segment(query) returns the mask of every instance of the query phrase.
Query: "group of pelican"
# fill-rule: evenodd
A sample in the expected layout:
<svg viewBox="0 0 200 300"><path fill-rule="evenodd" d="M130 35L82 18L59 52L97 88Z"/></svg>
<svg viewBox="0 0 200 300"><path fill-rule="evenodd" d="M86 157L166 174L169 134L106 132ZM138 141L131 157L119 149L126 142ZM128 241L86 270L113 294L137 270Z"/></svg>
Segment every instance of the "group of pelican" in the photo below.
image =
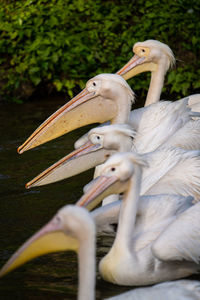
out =
<svg viewBox="0 0 200 300"><path fill-rule="evenodd" d="M167 300L174 299L174 293L169 293L169 287L176 291L178 299L198 299L200 295L200 285L197 281L182 280L171 282L164 282L183 278L199 272L200 243L199 239L200 197L200 95L193 95L175 102L159 101L166 72L175 62L172 50L167 45L155 40L135 43L133 48L134 56L126 65L115 74L101 74L94 77L87 82L84 90L53 114L41 125L33 133L17 151L21 153L82 126L95 123L107 123L92 129L75 143L75 150L48 168L26 184L27 189L65 179L97 166L93 180L84 189L84 193L75 206L68 205L58 211L54 218L25 243L8 261L0 271L0 277L33 258L43 254L56 251L71 250L78 252L79 266L79 300L95 300L95 241L96 233L115 234L114 224L118 224L115 239L111 248L99 265L99 271L104 280L120 285L139 286L158 284L150 288L137 289L111 299L159 299L163 289ZM136 75L147 71L151 71L151 81L144 108L130 111L136 97L126 80ZM103 207L94 208L103 201Z"/></svg>

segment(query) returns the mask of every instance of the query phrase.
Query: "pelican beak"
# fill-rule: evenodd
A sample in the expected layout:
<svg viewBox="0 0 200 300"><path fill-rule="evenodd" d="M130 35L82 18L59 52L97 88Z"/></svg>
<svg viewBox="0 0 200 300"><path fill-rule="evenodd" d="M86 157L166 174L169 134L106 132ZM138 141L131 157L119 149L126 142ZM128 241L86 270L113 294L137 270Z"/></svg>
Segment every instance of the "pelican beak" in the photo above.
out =
<svg viewBox="0 0 200 300"><path fill-rule="evenodd" d="M69 250L77 251L79 246L77 239L71 237L63 233L60 228L59 224L55 220L54 218L48 223L40 230L35 234L16 251L2 268L0 271L0 277L1 277L18 267L34 258L48 253L60 251Z"/></svg>
<svg viewBox="0 0 200 300"><path fill-rule="evenodd" d="M146 62L146 57L139 57L139 56L135 54L128 62L128 63L123 66L117 73L117 74L122 76L125 80L127 80L137 75L138 74L149 71L155 71L156 69L156 64L152 62Z"/></svg>
<svg viewBox="0 0 200 300"><path fill-rule="evenodd" d="M101 96L97 95L93 92L89 92L85 89L71 100L59 109L53 114L37 128L34 132L18 149L18 153L22 154L21 153L58 137L64 134L73 130L89 124L98 123L103 123L107 121L112 119L116 114L117 108L114 101L107 99L103 99Z"/></svg>
<svg viewBox="0 0 200 300"><path fill-rule="evenodd" d="M72 152L48 168L32 180L26 184L26 188L38 186L48 184L68 178L81 173L96 166L105 162L109 156L116 152L113 150L109 150L105 149L99 144L93 144L89 141L73 152Z"/></svg>
<svg viewBox="0 0 200 300"><path fill-rule="evenodd" d="M123 191L123 186L122 184L116 176L106 177L108 176L98 176L100 177L94 179L89 185L89 187L86 192L79 200L76 204L76 205L85 207L89 210L91 210L94 208L106 197L113 194L120 193Z"/></svg>

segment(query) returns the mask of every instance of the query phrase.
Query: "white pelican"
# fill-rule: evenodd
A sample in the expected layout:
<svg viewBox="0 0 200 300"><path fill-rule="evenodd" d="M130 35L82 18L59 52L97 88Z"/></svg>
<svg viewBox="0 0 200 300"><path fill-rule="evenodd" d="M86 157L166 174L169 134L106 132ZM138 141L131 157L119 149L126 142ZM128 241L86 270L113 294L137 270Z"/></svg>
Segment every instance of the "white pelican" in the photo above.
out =
<svg viewBox="0 0 200 300"><path fill-rule="evenodd" d="M67 178L89 169L105 162L109 156L116 152L130 151L132 147L132 140L134 136L134 131L126 125L112 125L95 128L91 130L88 135L79 141L79 148L60 160L37 176L26 185L27 188L51 183L60 180ZM143 177L141 189L141 194L151 194L170 193L187 196L192 195L198 202L200 195L200 154L199 150L193 151L189 151L179 148L169 147L161 147L154 151L144 154L145 159L148 161L150 168L145 169L143 173ZM179 144L179 140L174 142ZM182 142L182 134L180 138Z"/></svg>
<svg viewBox="0 0 200 300"><path fill-rule="evenodd" d="M67 205L58 211L58 212L49 223L48 223L34 235L24 244L13 255L3 267L0 272L0 276L4 276L4 275L28 261L36 257L48 253L69 250L75 251L78 253L79 269L79 277L78 300L94 300L95 296L95 239L95 224L88 211L77 206Z"/></svg>
<svg viewBox="0 0 200 300"><path fill-rule="evenodd" d="M95 128L90 130L87 135L86 135L80 139L74 144L79 146L77 149L54 164L37 176L32 180L26 184L26 188L47 184L68 178L101 164L105 162L109 156L116 152L122 152L131 150L135 133L133 129L129 126L125 124L114 124Z"/></svg>
<svg viewBox="0 0 200 300"><path fill-rule="evenodd" d="M40 255L56 251L70 250L74 250L78 252L79 270L79 277L78 300L95 300L95 226L93 220L88 212L84 209L80 207L68 205L59 210L53 219L24 244L9 260L0 271L0 276L3 276L31 259ZM127 299L135 300L144 299L148 294L148 300L160 300L161 295L163 300L174 300L174 298L184 300L190 296L190 299L195 299L200 293L198 281L184 280L178 280L180 281L167 282L150 287L135 289L120 295L109 298L110 300Z"/></svg>
<svg viewBox="0 0 200 300"><path fill-rule="evenodd" d="M165 75L169 68L175 64L175 58L171 49L165 44L156 40L147 40L143 42L138 42L134 44L133 49L134 55L128 63L121 69L117 73L122 76L127 80L132 77L143 72L150 71L151 73L151 80L145 104L145 106L159 101L164 82ZM189 105L196 111L200 111L200 94L189 95Z"/></svg>
<svg viewBox="0 0 200 300"><path fill-rule="evenodd" d="M160 200L156 197L155 202L150 196L150 199L146 198L146 202L141 211L138 211L142 177L142 168L147 167L147 162L143 156L131 152L115 154L106 162L102 171L102 175L92 183L86 192L77 203L77 205L84 205L90 208L99 203L106 195L113 194L113 191L120 193L124 193L120 211L118 228L114 243L107 255L100 261L99 267L100 273L105 280L116 284L125 285L146 285L181 278L199 272L200 266L190 255L183 257L178 253L182 251L181 245L183 244L178 239L178 234L179 230L175 233L176 237L175 240L172 229L168 235L168 227L187 211L193 205L187 198L175 195L168 195L168 199L166 202L162 200L163 195L160 195ZM190 250L190 239L184 241L188 246L186 252ZM200 214L200 203L194 206L198 209ZM167 247L169 254L166 250L166 245L169 241L171 247ZM189 234L194 230L190 227ZM164 240L162 237L163 233L165 236ZM175 247L180 245L180 249ZM199 225L198 218L196 223ZM183 221L182 226L185 226Z"/></svg>
<svg viewBox="0 0 200 300"><path fill-rule="evenodd" d="M133 111L130 115L131 105L134 100L134 93L126 82L121 76L112 74L100 74L89 80L86 85L86 89L57 111L51 116L27 139L23 145L19 147L18 152L22 153L27 150L35 147L50 140L62 135L75 129L93 123L102 123L108 121L112 124L127 123L137 130L138 130L138 123L140 124L142 120L146 122L150 120L152 126L152 119L153 121L153 126L160 125L164 116L165 120L164 124L169 124L167 132L165 126L165 136L170 127L171 135L174 131L174 124L170 121L171 115L175 111L177 112L180 108L179 115L181 115L181 109L184 109L187 103L187 99L183 99L178 103L163 102L152 104L152 107L150 106ZM145 128L149 128L147 124ZM178 122L175 123L177 126Z"/></svg>
<svg viewBox="0 0 200 300"><path fill-rule="evenodd" d="M132 103L134 100L134 94L133 92L127 83L121 76L112 74L101 74L94 77L88 81L84 90L52 115L27 139L23 145L19 147L18 152L21 153L29 149L30 149L75 129L89 124L98 123L103 123L107 121L111 121L111 123L125 123L128 121Z"/></svg>

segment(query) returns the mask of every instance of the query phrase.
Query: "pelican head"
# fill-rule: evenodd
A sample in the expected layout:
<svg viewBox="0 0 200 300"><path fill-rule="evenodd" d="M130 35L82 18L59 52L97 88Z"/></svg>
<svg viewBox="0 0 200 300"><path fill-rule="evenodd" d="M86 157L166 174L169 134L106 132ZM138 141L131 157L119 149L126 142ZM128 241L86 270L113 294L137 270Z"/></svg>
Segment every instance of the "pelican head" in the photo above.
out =
<svg viewBox="0 0 200 300"><path fill-rule="evenodd" d="M58 212L49 223L48 223L34 235L17 250L3 267L0 271L0 277L4 275L30 260L41 255L53 252L69 250L72 250L77 252L83 239L90 236L93 238L92 244L95 237L95 226L93 221L87 210L80 207L73 206L71 205L67 205L58 211Z"/></svg>
<svg viewBox="0 0 200 300"><path fill-rule="evenodd" d="M86 136L79 139L75 144L76 150L66 156L48 168L25 185L28 188L48 184L54 182L65 179L80 173L96 166L105 162L113 153L118 152L122 152L131 150L134 136L135 136L135 133L131 127L125 124L115 124L111 125L108 125L91 129Z"/></svg>
<svg viewBox="0 0 200 300"><path fill-rule="evenodd" d="M129 186L129 183L134 174L138 169L138 168L147 167L148 165L144 157L134 152L127 152L125 153L117 153L108 159L104 165L101 171L101 175L95 179L89 184L89 188L86 189L84 194L77 203L77 205L86 207L90 210L96 206L106 197L113 194L117 194L126 192Z"/></svg>
<svg viewBox="0 0 200 300"><path fill-rule="evenodd" d="M101 74L94 77L87 82L86 87L83 91L49 117L42 125L38 127L32 135L25 141L23 145L18 148L18 152L21 153L60 136L75 129L89 124L98 123L103 123L107 121L111 121L111 123L123 123L128 121L129 115L131 108L131 104L134 99L134 94L133 92L125 80L120 76L116 74Z"/></svg>
<svg viewBox="0 0 200 300"><path fill-rule="evenodd" d="M155 40L147 40L143 42L138 42L134 44L133 49L133 53L135 54L127 64L121 69L117 73L125 78L126 80L140 73L148 71L152 72L157 70L161 65L164 69L163 72L166 73L169 68L175 64L175 58L171 49L165 44L159 41Z"/></svg>
<svg viewBox="0 0 200 300"><path fill-rule="evenodd" d="M85 142L89 140L91 143L96 144L100 144L102 148L116 150L121 152L126 151L127 151L132 148L133 138L134 138L136 133L135 132L129 125L125 124L113 124L111 125L106 125L99 127L94 128L89 131L87 135L87 137L82 137L76 141L74 145L76 149L82 146Z"/></svg>

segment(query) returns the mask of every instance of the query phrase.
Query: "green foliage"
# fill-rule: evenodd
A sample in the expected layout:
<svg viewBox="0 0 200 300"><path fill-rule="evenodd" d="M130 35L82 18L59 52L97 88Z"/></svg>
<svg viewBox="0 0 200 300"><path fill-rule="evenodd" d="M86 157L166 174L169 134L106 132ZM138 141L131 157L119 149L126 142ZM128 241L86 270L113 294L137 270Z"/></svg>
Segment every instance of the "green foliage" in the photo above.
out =
<svg viewBox="0 0 200 300"><path fill-rule="evenodd" d="M173 50L178 60L176 69L169 73L166 83L165 93L176 93L180 96L196 92L200 87L200 61L198 56L200 52L200 24L199 20L200 8L198 1L188 0L170 0L166 1L158 0L106 0L102 1L98 0L26 0L4 1L0 0L0 92L2 97L18 102L22 99L26 99L35 91L44 87L50 92L54 89L67 93L71 98L78 90L83 88L86 81L96 74L104 72L115 72L124 65L132 55L132 47L135 42L150 39L157 39L169 45ZM145 77L138 76L129 82L136 92L142 89L144 95L148 87Z"/></svg>

